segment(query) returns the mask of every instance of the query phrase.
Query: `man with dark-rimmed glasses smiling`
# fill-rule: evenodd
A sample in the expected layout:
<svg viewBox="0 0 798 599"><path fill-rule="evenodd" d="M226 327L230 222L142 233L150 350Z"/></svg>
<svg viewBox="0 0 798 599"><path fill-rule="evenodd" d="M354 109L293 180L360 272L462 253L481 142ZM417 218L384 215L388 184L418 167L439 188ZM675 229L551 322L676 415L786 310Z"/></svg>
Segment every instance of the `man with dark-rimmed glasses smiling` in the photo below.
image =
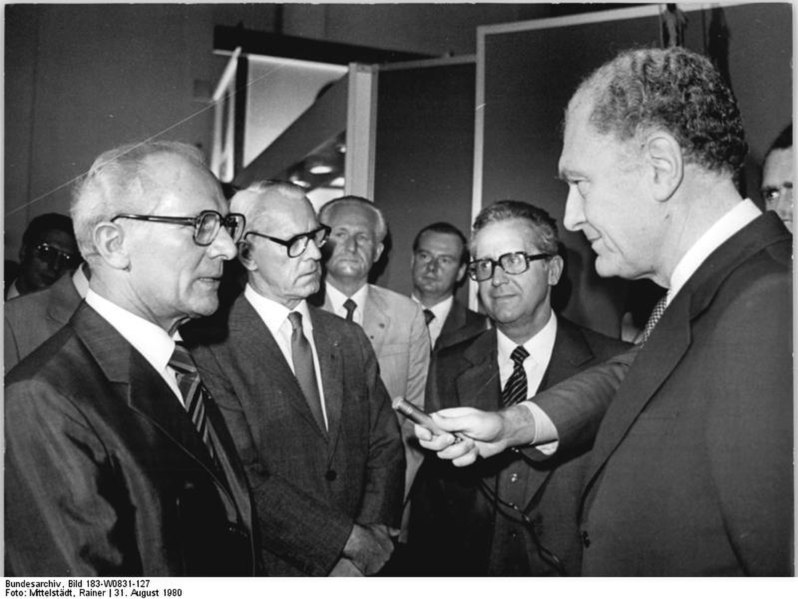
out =
<svg viewBox="0 0 798 599"><path fill-rule="evenodd" d="M459 405L492 410L523 401L539 390L623 350L623 343L573 324L551 310L551 291L562 275L563 261L558 252L557 226L545 211L525 202L500 201L483 209L474 222L470 250L472 257L466 271L477 284L481 301L496 327L475 337L437 351L430 369L426 399L430 412ZM427 575L495 575L500 576L569 574L578 573L581 555L575 504L585 458L584 449L553 463L528 463L522 455L510 452L469 468L458 469L430 453L424 461L411 496L410 553L415 560L411 573Z"/></svg>
<svg viewBox="0 0 798 599"><path fill-rule="evenodd" d="M191 145L169 142L149 142L121 147L102 154L75 188L71 211L80 250L92 270L87 294L68 324L16 366L5 380L5 524L6 574L28 576L242 576L256 573L252 511L245 475L226 425L176 332L187 320L212 314L218 307L217 293L225 261L233 259L245 222L242 215L228 214L219 183L203 163L201 153Z"/></svg>
<svg viewBox="0 0 798 599"><path fill-rule="evenodd" d="M260 522L263 562L269 575L370 575L379 570L393 551L389 527L396 525L401 508L404 459L398 424L378 372L377 359L363 330L357 325L308 305L306 298L318 291L321 277L321 251L331 230L320 223L302 189L290 183L266 181L254 183L231 198L231 209L246 216L247 227L239 247L239 258L248 276L245 290L233 303L228 313L215 315L208 323L198 321L186 334L203 378L223 412L247 469Z"/></svg>

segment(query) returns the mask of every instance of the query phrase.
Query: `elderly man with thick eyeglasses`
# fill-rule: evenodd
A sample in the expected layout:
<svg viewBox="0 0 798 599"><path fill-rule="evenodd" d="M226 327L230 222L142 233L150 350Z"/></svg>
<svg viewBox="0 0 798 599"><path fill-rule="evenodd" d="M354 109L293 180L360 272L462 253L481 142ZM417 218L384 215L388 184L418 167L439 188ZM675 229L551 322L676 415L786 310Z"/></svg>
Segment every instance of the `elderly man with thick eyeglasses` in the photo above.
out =
<svg viewBox="0 0 798 599"><path fill-rule="evenodd" d="M559 255L556 223L545 211L525 202L501 201L483 209L474 222L471 249L472 259L466 270L476 283L482 303L496 327L464 342L437 350L429 374L426 397L429 410L463 406L494 410L526 400L540 390L624 350L624 343L573 324L551 310L551 291L562 275L563 261ZM414 560L411 573L429 575L463 575L530 576L578 573L581 556L576 500L586 455L583 450L552 462L529 463L522 454L508 453L461 470L429 453L424 461L411 494L410 542L409 553Z"/></svg>
<svg viewBox="0 0 798 599"><path fill-rule="evenodd" d="M369 341L360 326L308 305L306 298L320 289L321 251L331 230L318 222L311 204L300 188L284 182L258 182L234 195L230 208L245 215L247 223L238 255L249 279L243 293L234 301L228 313L190 327L186 334L202 376L222 410L249 475L259 519L263 563L269 575L367 575L377 573L393 552L392 527L397 525L402 504L404 457L400 432Z"/></svg>
<svg viewBox="0 0 798 599"><path fill-rule="evenodd" d="M245 223L243 216L228 213L218 182L203 164L201 154L190 145L167 142L150 142L115 149L100 155L76 188L71 209L80 250L92 270L89 291L68 324L21 362L7 375L5 391L5 574L28 576L173 576L250 575L256 573L252 509L245 474L226 425L176 333L179 326L190 319L212 314L218 307L217 291L224 263L233 258Z"/></svg>

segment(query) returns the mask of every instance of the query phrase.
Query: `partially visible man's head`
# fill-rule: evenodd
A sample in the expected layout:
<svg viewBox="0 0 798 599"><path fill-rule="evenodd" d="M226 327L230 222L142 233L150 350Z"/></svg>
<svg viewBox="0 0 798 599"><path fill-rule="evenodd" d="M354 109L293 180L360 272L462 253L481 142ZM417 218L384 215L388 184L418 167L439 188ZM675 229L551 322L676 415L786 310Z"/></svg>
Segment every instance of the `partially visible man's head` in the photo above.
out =
<svg viewBox="0 0 798 599"><path fill-rule="evenodd" d="M21 295L49 287L67 271L76 268L81 260L74 234L72 220L67 216L55 213L49 213L38 216L31 220L23 235L19 256L20 264L16 286Z"/></svg>
<svg viewBox="0 0 798 599"><path fill-rule="evenodd" d="M580 86L572 98L567 109L562 153L559 167L561 176L570 186L563 225L570 230L581 230L597 253L596 270L602 276L620 276L630 279L659 277L661 251L669 220L666 215L668 201L681 186L686 173L697 173L720 180L731 180L742 164L747 150L740 113L732 93L708 59L683 48L627 50L591 74Z"/></svg>
<svg viewBox="0 0 798 599"><path fill-rule="evenodd" d="M793 148L793 140L792 123L780 133L767 152L763 166L761 193L765 208L767 210L776 212L784 222L786 227L792 232L793 212L793 184L795 176L795 156Z"/></svg>
<svg viewBox="0 0 798 599"><path fill-rule="evenodd" d="M321 248L326 241L329 230L319 225L314 209L301 188L288 182L264 181L251 184L248 188L237 192L231 200L231 210L244 214L247 221L247 228L240 246L240 260L247 270L249 283L258 293L291 309L304 299L319 290L321 275Z"/></svg>
<svg viewBox="0 0 798 599"><path fill-rule="evenodd" d="M452 295L458 283L463 279L469 255L467 241L463 233L452 224L444 222L437 222L423 228L417 235L413 243L413 254L411 266L414 294L425 306L430 307Z"/></svg>
<svg viewBox="0 0 798 599"><path fill-rule="evenodd" d="M157 141L123 146L101 154L74 190L71 210L80 249L92 268L92 288L128 310L170 331L186 319L212 314L218 306L217 292L222 275L223 263L236 255L234 242L243 227L241 219L229 215L218 181L204 165L201 153L191 145Z"/></svg>
<svg viewBox="0 0 798 599"><path fill-rule="evenodd" d="M552 287L557 284L562 273L563 263L558 253L557 225L546 211L525 202L504 200L484 208L475 219L471 240L471 261L469 265L469 275L478 282L480 298L486 310L501 331L518 343L522 343L533 336L547 323L551 313L550 296Z"/></svg>
<svg viewBox="0 0 798 599"><path fill-rule="evenodd" d="M325 253L327 276L335 282L344 283L348 286L366 284L371 267L378 261L384 249L384 240L387 234L387 224L381 211L365 198L354 196L345 196L331 201L324 205L319 212L319 221L331 228L329 248Z"/></svg>

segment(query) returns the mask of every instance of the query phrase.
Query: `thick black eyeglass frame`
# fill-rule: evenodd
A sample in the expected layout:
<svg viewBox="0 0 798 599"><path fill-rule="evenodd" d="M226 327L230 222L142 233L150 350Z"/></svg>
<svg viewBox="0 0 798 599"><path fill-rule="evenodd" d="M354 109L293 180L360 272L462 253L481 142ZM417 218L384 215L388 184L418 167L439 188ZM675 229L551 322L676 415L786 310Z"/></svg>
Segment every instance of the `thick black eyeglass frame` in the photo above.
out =
<svg viewBox="0 0 798 599"><path fill-rule="evenodd" d="M193 240L196 245L206 247L213 243L223 226L236 244L241 238L246 225L246 219L244 215L239 213L229 213L225 216L214 210L204 210L194 217L179 217L131 214L119 214L111 218L111 223L120 218L150 222L182 225L194 227ZM210 240L204 243L197 240L201 231L203 220L209 215L216 215L218 226Z"/></svg>
<svg viewBox="0 0 798 599"><path fill-rule="evenodd" d="M286 240L263 234L256 231L248 231L242 236L245 238L249 235L253 235L269 240L285 247L289 258L293 258L301 256L306 250L311 240L314 241L319 249L325 245L331 232L331 227L324 225L320 225L319 227L311 231L295 235ZM302 238L306 239L305 245L299 252L294 255L291 254L291 247ZM316 240L316 236L320 231L324 231L324 235L320 242Z"/></svg>
<svg viewBox="0 0 798 599"><path fill-rule="evenodd" d="M485 258L472 261L468 264L467 270L470 278L476 282L480 282L488 280L492 278L495 272L495 268L499 266L508 274L521 274L525 272L529 269L529 263L540 260L548 259L554 256L544 253L536 254L528 254L522 251L516 252L509 252L498 257L498 259ZM508 273L501 262L512 256L518 256L519 254L525 258L526 264L524 269L515 273ZM482 279L477 278L476 268L479 263L490 263L491 267L490 274Z"/></svg>
<svg viewBox="0 0 798 599"><path fill-rule="evenodd" d="M56 269L60 266L59 261L67 268L77 267L82 260L80 254L72 254L62 251L46 242L40 242L33 248L34 254L37 258L47 263L52 268Z"/></svg>

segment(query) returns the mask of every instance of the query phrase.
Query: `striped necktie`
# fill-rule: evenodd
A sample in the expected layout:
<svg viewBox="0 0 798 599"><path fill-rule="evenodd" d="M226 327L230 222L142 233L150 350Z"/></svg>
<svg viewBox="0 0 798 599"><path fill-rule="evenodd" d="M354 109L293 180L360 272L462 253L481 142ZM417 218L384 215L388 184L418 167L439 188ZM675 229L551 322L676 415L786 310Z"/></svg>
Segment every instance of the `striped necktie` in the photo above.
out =
<svg viewBox="0 0 798 599"><path fill-rule="evenodd" d="M205 407L205 400L210 395L202 383L195 364L187 348L180 342L176 342L174 352L168 364L175 372L177 384L184 400L184 406L195 428L208 449L212 459L216 459L216 453L210 433Z"/></svg>
<svg viewBox="0 0 798 599"><path fill-rule="evenodd" d="M529 355L528 351L522 346L517 346L513 351L510 356L513 363L513 370L511 375L507 381L502 392L502 402L504 406L510 406L521 402L527 399L527 391L528 389L526 373L523 367L523 362Z"/></svg>

